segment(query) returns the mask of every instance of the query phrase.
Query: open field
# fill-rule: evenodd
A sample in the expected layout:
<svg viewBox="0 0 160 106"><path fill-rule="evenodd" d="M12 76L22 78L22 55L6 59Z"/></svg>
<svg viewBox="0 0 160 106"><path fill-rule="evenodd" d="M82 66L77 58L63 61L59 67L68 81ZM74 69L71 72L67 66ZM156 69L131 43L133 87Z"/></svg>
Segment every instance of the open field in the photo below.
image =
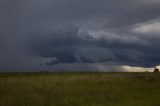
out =
<svg viewBox="0 0 160 106"><path fill-rule="evenodd" d="M150 73L12 73L8 74L0 73L0 106L160 106L160 74Z"/></svg>

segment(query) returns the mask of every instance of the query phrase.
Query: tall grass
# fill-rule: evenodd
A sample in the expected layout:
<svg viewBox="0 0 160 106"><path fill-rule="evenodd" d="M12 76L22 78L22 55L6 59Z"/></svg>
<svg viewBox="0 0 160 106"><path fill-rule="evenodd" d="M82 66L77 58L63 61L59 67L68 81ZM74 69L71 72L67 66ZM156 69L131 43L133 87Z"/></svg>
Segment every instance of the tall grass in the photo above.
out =
<svg viewBox="0 0 160 106"><path fill-rule="evenodd" d="M0 74L0 106L160 106L160 75L152 73L20 73L15 73L11 74Z"/></svg>

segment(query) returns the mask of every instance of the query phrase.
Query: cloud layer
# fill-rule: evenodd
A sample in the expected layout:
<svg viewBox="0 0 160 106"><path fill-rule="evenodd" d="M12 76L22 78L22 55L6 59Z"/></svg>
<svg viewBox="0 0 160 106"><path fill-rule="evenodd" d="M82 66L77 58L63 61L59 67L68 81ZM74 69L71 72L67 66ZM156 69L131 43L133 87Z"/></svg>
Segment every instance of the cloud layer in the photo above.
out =
<svg viewBox="0 0 160 106"><path fill-rule="evenodd" d="M159 48L160 32L160 19L160 2L157 0L123 0L119 1L115 0L26 0L0 0L0 15L1 13L0 22L0 48L1 52L0 57L0 70L38 70L42 69L59 70L55 67L61 67L61 70L66 69L66 64L68 64L68 70L76 69L73 67L84 66L82 70L96 69L103 70L100 68L94 68L101 66L110 69L109 66L117 67L127 65L137 67L154 67L160 64L160 52Z"/></svg>

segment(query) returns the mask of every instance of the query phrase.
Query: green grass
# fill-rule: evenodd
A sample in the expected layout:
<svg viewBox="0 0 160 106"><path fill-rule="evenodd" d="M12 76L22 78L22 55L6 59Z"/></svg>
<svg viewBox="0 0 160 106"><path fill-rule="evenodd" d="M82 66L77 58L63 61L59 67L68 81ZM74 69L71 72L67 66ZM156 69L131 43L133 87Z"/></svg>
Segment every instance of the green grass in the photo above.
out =
<svg viewBox="0 0 160 106"><path fill-rule="evenodd" d="M148 73L11 73L5 74L0 74L0 106L160 106L160 74Z"/></svg>

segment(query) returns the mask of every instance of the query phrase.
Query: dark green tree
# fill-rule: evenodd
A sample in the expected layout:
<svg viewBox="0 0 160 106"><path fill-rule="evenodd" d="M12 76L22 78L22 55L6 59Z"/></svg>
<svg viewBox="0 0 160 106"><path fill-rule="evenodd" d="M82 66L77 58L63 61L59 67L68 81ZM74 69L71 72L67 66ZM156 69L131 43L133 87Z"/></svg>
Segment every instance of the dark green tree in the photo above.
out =
<svg viewBox="0 0 160 106"><path fill-rule="evenodd" d="M158 68L155 68L154 71L154 73L159 73L160 72Z"/></svg>

